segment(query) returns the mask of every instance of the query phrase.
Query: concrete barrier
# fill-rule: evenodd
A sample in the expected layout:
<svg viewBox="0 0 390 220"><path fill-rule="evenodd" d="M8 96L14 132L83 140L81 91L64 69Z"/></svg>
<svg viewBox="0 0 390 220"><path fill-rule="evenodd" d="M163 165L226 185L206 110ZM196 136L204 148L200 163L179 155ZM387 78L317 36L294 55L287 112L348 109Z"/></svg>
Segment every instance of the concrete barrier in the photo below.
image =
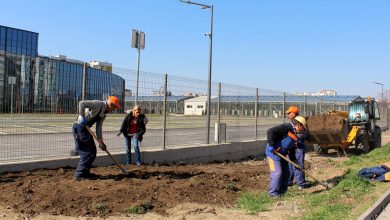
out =
<svg viewBox="0 0 390 220"><path fill-rule="evenodd" d="M163 150L145 151L140 153L144 163L155 163L159 164L166 163L205 163L217 161L237 161L249 158L264 158L265 150L266 140L257 140L259 141L254 141L231 143L227 143L216 145L211 145L187 147ZM70 158L63 158L46 160L22 162L18 162L6 164L0 164L0 173L8 172L29 171L39 169L55 169L63 167L76 167L80 157L72 157ZM108 166L113 165L112 160L106 155L98 155L93 165L96 166ZM115 159L120 162L124 161L125 153L113 154Z"/></svg>
<svg viewBox="0 0 390 220"><path fill-rule="evenodd" d="M360 216L359 216L358 220L371 220L376 219L381 215L385 216L390 214L390 211L385 212L387 213L382 213L382 212L390 202L390 190L387 190L384 195L381 196L375 203L375 204Z"/></svg>

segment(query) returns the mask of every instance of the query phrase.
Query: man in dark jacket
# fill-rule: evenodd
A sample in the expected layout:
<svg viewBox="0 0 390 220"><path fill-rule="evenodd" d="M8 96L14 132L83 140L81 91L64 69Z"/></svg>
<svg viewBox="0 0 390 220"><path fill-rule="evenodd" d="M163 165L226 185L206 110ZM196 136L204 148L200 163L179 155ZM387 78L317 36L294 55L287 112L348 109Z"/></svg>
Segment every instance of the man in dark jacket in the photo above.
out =
<svg viewBox="0 0 390 220"><path fill-rule="evenodd" d="M268 143L266 147L266 153L267 159L270 169L270 178L269 195L272 197L278 197L287 191L289 175L289 169L288 162L276 154L275 152L278 152L283 155L287 155L289 150L296 147L297 139L297 134L305 130L306 122L304 118L299 116L299 117L294 119L289 123L279 125L268 129L267 134L267 139Z"/></svg>
<svg viewBox="0 0 390 220"><path fill-rule="evenodd" d="M122 132L124 134L125 140L126 162L126 164L131 164L131 146L133 146L135 154L136 165L141 165L142 163L141 156L139 148L141 142L146 131L146 125L148 121L147 117L141 113L141 109L140 106L135 106L132 111L127 114L122 124L119 133L117 134L118 138Z"/></svg>

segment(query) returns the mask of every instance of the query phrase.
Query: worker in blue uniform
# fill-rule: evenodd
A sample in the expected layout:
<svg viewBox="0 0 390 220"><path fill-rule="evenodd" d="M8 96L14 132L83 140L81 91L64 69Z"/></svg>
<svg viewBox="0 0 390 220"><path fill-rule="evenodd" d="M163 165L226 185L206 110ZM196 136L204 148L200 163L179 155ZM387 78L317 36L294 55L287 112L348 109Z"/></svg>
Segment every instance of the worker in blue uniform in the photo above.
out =
<svg viewBox="0 0 390 220"><path fill-rule="evenodd" d="M291 122L273 127L267 130L267 138L266 155L270 170L270 176L269 195L272 197L278 197L287 191L289 176L290 173L289 170L288 162L276 154L275 151L285 156L288 155L288 151L293 148L295 148L298 140L297 138L297 134L305 130L306 124L306 119L300 116L296 116Z"/></svg>
<svg viewBox="0 0 390 220"><path fill-rule="evenodd" d="M291 164L289 164L289 169L290 173L288 183L289 187L290 186L294 184L294 180L295 178L295 182L298 189L301 190L307 187L305 176L305 173L301 170L304 169L304 162L306 149L305 140L307 140L310 136L309 130L306 128L305 130L300 133L297 134L297 142L296 146L289 151L289 156L288 154L289 159L298 164L301 169L296 168L296 167ZM300 112L298 107L296 106L290 106L286 112L286 116L290 121L296 117L299 116Z"/></svg>
<svg viewBox="0 0 390 220"><path fill-rule="evenodd" d="M122 109L118 98L114 96L109 96L106 101L92 100L84 100L79 102L79 115L75 123L73 123L73 134L76 146L76 150L80 158L74 177L74 179L77 181L94 178L97 176L89 172L96 157L97 152L95 143L93 137L89 132L85 126L91 127L96 123L96 134L99 144L99 148L104 151L106 151L106 146L103 140L102 133L102 126L105 119L107 113L115 111L117 109Z"/></svg>

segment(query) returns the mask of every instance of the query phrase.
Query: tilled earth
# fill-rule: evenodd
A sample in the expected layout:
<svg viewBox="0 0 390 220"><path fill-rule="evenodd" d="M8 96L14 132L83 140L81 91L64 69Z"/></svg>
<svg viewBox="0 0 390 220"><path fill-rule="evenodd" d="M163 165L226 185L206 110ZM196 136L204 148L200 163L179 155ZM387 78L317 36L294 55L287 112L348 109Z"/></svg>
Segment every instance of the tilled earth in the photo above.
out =
<svg viewBox="0 0 390 220"><path fill-rule="evenodd" d="M186 219L191 215L190 219L272 219L276 216L299 216L299 211L293 204L278 202L272 211L249 216L244 213L231 208L236 206L238 198L242 192L259 192L267 190L269 182L269 168L264 160L250 160L249 161L202 164L195 164L145 165L141 166L127 165L130 175L124 175L116 166L92 168L92 172L99 175L99 179L78 181L73 180L74 168L64 168L52 170L39 170L28 172L6 173L0 174L0 219L70 219L68 218L79 219L79 216L90 217L98 217L114 219L120 219L129 217L133 219ZM336 168L334 165L349 158L345 157L338 157L336 150L326 155L318 155L312 152L307 154L305 162L306 169L320 180L329 182L343 175L344 171ZM321 185L316 184L306 190L313 193L324 189ZM388 143L390 139L390 132L386 131L382 136L382 144ZM133 215L133 213L146 213L146 215Z"/></svg>
<svg viewBox="0 0 390 220"><path fill-rule="evenodd" d="M116 166L92 168L92 172L99 175L99 179L78 181L73 180L74 168L64 168L53 170L38 170L29 172L7 173L0 175L0 205L29 216L33 216L43 213L55 215L76 216L103 216L123 215L136 212L153 212L163 215L167 215L166 210L184 203L213 204L225 207L231 207L235 205L241 191L264 191L268 185L268 178L269 174L268 167L264 161L251 161L247 162L181 165L146 165L140 166L128 165L129 175L123 175Z"/></svg>

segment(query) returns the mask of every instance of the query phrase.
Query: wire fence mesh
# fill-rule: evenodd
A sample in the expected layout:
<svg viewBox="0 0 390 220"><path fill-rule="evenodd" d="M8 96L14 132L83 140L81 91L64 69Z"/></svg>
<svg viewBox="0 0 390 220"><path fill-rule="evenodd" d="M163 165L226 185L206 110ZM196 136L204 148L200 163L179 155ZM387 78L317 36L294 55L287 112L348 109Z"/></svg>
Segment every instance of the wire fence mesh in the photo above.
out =
<svg viewBox="0 0 390 220"><path fill-rule="evenodd" d="M282 92L221 83L212 83L211 87L210 108L210 122L207 118L208 86L207 81L155 73L141 72L137 77L137 72L133 70L114 68L112 73L123 78L125 82L125 98L123 104L123 111L131 110L133 106L140 105L149 120L141 149L167 149L186 146L200 146L208 143L213 144L228 142L240 142L265 138L267 129L274 125L286 122L284 115L285 110L291 105L297 105L301 110L301 115L306 116L317 115L333 109L347 111L349 102L357 96L315 96L295 95ZM56 157L69 157L69 151L74 148L74 142L70 127L77 116L77 102L82 98L62 95L36 98L45 101L49 107L47 112L37 108L37 112L6 114L0 114L0 163L6 163L25 160L38 160ZM116 135L125 116L124 111L108 115L103 125L103 138L111 152L124 152L124 139ZM388 105L384 101L381 105L382 119L379 126L388 127L389 119ZM57 106L70 106L63 111Z"/></svg>

